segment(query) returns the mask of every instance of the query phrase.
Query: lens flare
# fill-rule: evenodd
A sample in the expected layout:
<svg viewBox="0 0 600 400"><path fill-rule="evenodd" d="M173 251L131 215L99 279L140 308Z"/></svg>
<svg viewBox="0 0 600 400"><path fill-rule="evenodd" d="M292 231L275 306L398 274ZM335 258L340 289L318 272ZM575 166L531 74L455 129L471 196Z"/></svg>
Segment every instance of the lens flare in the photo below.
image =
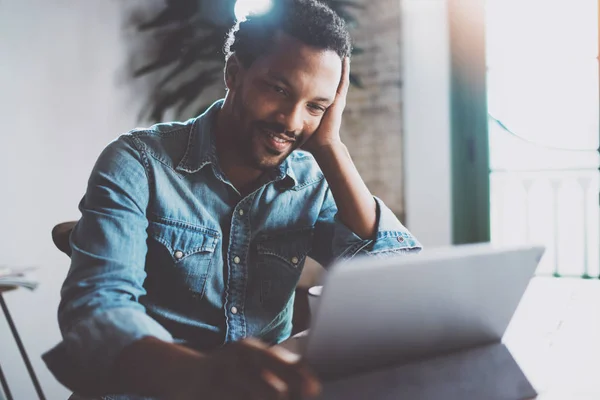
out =
<svg viewBox="0 0 600 400"><path fill-rule="evenodd" d="M250 15L263 14L267 12L271 9L272 5L272 0L237 0L234 10L237 21L243 21Z"/></svg>

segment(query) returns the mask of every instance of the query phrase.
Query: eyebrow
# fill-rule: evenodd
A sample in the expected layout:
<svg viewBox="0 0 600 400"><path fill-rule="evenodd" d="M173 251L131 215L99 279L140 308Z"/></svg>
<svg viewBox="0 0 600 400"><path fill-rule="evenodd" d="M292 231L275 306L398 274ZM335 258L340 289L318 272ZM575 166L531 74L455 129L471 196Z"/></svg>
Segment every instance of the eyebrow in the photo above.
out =
<svg viewBox="0 0 600 400"><path fill-rule="evenodd" d="M274 72L268 71L268 76L284 84L285 86L292 87L292 86L288 80L283 76L277 73L272 73ZM331 103L334 101L333 100L327 97L317 97L312 100L312 101L319 102Z"/></svg>

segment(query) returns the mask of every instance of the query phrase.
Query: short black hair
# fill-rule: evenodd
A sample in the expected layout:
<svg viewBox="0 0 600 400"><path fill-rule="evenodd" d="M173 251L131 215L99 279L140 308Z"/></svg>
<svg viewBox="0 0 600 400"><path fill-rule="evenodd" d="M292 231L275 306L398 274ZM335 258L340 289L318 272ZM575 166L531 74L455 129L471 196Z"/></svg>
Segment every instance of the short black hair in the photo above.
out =
<svg viewBox="0 0 600 400"><path fill-rule="evenodd" d="M245 20L235 24L229 32L224 49L227 60L234 52L244 67L249 67L257 57L265 54L269 51L270 46L278 31L284 32L308 45L325 50L331 50L335 52L342 58L350 56L352 48L350 36L344 20L328 6L319 0L273 0L273 6L267 13L258 15L251 15Z"/></svg>

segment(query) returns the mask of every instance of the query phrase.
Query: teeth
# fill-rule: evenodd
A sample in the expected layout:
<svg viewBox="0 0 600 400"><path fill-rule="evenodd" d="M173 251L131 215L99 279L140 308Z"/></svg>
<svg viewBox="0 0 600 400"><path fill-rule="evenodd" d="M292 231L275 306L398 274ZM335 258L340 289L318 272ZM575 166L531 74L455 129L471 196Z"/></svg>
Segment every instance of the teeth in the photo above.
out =
<svg viewBox="0 0 600 400"><path fill-rule="evenodd" d="M280 138L274 134L272 133L270 133L269 136L277 142L280 143L287 143L288 141L284 139Z"/></svg>

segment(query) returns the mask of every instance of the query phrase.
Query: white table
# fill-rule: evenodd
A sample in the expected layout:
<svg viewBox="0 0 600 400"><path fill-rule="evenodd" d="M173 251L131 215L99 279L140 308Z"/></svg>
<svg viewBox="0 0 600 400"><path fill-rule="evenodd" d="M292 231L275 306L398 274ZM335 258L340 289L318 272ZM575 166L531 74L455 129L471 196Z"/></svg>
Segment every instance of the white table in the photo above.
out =
<svg viewBox="0 0 600 400"><path fill-rule="evenodd" d="M600 280L537 277L532 280L512 320L504 337L504 342L528 378L539 393L538 400L600 400L600 318ZM297 350L296 342L290 339L282 345L293 351Z"/></svg>
<svg viewBox="0 0 600 400"><path fill-rule="evenodd" d="M504 341L516 360L539 393L538 400L575 400L600 399L600 310L600 281L563 278L543 278L539 277L532 280L504 337Z"/></svg>

